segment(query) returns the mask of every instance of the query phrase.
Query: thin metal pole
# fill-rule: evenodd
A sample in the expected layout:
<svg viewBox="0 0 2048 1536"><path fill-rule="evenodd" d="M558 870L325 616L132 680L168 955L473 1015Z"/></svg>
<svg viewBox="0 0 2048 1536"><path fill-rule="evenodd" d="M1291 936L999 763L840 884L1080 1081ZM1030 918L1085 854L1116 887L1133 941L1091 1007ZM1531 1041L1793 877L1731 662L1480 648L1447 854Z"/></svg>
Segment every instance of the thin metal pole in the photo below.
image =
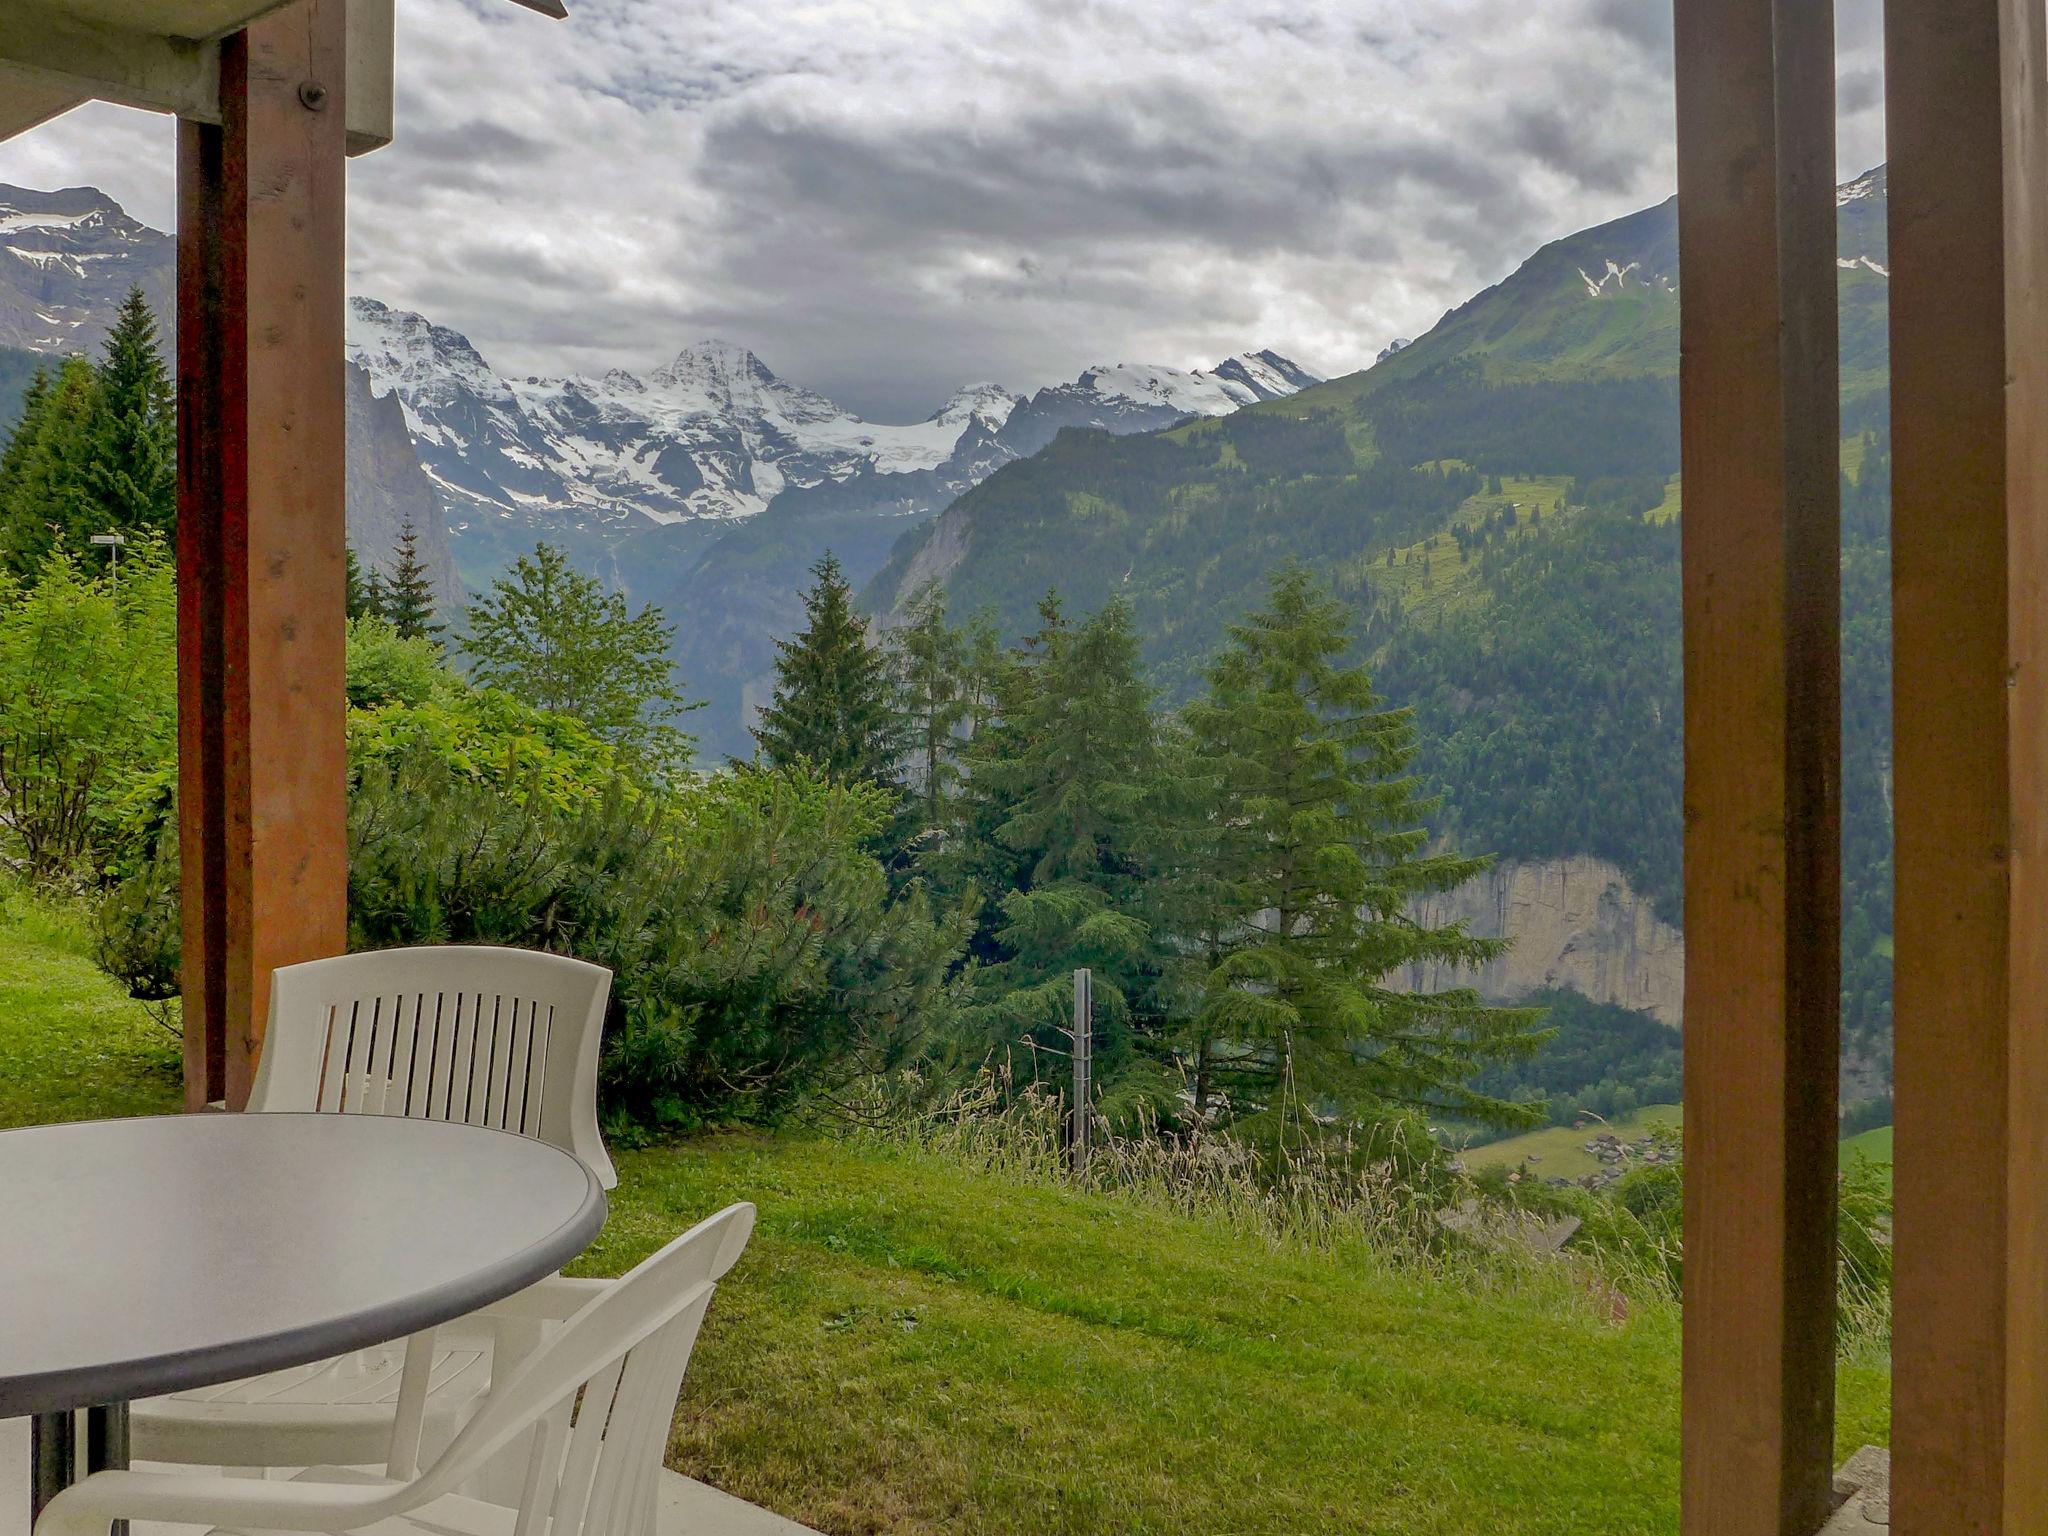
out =
<svg viewBox="0 0 2048 1536"><path fill-rule="evenodd" d="M1089 1133L1092 1055L1092 972L1083 967L1074 972L1074 1008L1072 1038L1073 1086L1070 1144L1073 1171L1078 1175L1086 1172L1089 1158Z"/></svg>
<svg viewBox="0 0 2048 1536"><path fill-rule="evenodd" d="M88 1474L104 1470L120 1470L128 1468L130 1459L130 1421L128 1404L124 1402L91 1407L87 1412L85 1469ZM129 1524L126 1520L110 1521L110 1536L128 1536Z"/></svg>
<svg viewBox="0 0 2048 1536"><path fill-rule="evenodd" d="M34 1414L31 1424L31 1462L30 1517L32 1524L40 1515L45 1505L73 1481L76 1441L73 1414L68 1411Z"/></svg>

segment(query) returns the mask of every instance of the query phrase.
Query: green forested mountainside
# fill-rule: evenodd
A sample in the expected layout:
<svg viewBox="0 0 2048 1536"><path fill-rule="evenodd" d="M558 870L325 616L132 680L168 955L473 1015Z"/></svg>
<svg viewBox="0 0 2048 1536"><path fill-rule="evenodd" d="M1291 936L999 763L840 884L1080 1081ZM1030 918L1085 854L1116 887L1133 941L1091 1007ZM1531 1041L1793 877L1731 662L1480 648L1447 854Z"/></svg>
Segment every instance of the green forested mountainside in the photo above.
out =
<svg viewBox="0 0 2048 1536"><path fill-rule="evenodd" d="M1545 1009L1545 1023L1554 1034L1543 1050L1525 1059L1491 1066L1474 1081L1485 1092L1513 1102L1545 1103L1550 1126L1570 1125L1589 1112L1608 1120L1627 1116L1649 1104L1678 1104L1682 1095L1682 1045L1677 1033L1642 1012L1592 1001L1570 990L1548 989L1533 995L1528 1001Z"/></svg>
<svg viewBox="0 0 2048 1536"><path fill-rule="evenodd" d="M1090 612L1114 595L1129 597L1152 674L1175 700L1187 694L1229 625L1262 598L1269 569L1292 557L1322 571L1363 548L1409 543L1446 524L1464 500L1482 487L1479 475L1460 466L1403 466L1377 457L1360 464L1341 424L1325 415L1303 421L1245 411L1175 432L1135 439L1068 430L1035 457L1010 465L956 503L946 516L973 511L990 485L1001 514L976 525L974 557L947 581L955 612L992 611L1007 638L1035 627L1037 599L1056 586L1073 609Z"/></svg>
<svg viewBox="0 0 2048 1536"><path fill-rule="evenodd" d="M1679 916L1681 810L1678 528L1675 522L1645 520L1647 495L1640 491L1516 538L1505 556L1473 575L1486 600L1456 607L1432 622L1402 624L1381 652L1377 678L1386 696L1417 708L1424 750L1419 766L1446 797L1444 821L1455 824L1465 845L1533 858L1590 854L1613 861L1673 921Z"/></svg>
<svg viewBox="0 0 2048 1536"><path fill-rule="evenodd" d="M1425 337L1371 369L1235 415L1137 439L1067 433L1035 459L1009 466L902 541L865 597L875 609L899 608L924 581L943 580L956 612L989 611L1007 637L1028 631L1037 598L1055 588L1082 613L1119 594L1132 603L1147 665L1169 705L1185 697L1202 660L1277 562L1295 557L1330 575L1366 638L1387 698L1417 708L1423 749L1418 766L1446 798L1441 823L1463 846L1526 859L1587 852L1611 859L1669 916L1681 919L1677 325L1676 207L1670 202L1547 245L1508 278L1452 311ZM1884 175L1881 169L1843 188L1838 201L1845 485L1845 1024L1862 1092L1881 1093L1889 1065L1889 779Z"/></svg>

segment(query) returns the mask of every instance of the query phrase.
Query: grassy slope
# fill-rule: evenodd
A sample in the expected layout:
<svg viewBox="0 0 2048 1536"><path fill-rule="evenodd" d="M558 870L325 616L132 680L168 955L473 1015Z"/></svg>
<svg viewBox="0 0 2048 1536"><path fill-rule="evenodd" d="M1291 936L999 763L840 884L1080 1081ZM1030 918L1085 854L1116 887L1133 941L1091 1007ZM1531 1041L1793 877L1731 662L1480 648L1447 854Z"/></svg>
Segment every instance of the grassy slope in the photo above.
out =
<svg viewBox="0 0 2048 1536"><path fill-rule="evenodd" d="M1893 1161L1893 1126L1882 1126L1846 1139L1840 1145L1841 1160L1845 1167L1855 1158L1862 1157L1878 1163L1889 1164Z"/></svg>
<svg viewBox="0 0 2048 1536"><path fill-rule="evenodd" d="M725 1200L749 1198L763 1211L756 1242L721 1294L694 1363L670 1456L679 1468L832 1533L1442 1532L1632 1532L1676 1529L1678 1321L1669 1305L1641 1305L1619 1324L1560 1273L1463 1284L1395 1271L1365 1252L1279 1252L1196 1220L1098 1197L1002 1182L931 1158L801 1138L728 1135L624 1155L609 1228L580 1268L613 1273ZM12 907L0 919L0 1123L170 1109L175 1055L160 1029L89 969L72 934ZM1884 1373L1860 1363L1842 1371L1841 1446L1888 1438Z"/></svg>
<svg viewBox="0 0 2048 1536"><path fill-rule="evenodd" d="M1678 1105L1652 1105L1631 1114L1580 1129L1569 1127L1549 1127L1466 1150L1458 1155L1470 1168L1513 1167L1532 1157L1537 1159L1531 1171L1541 1178L1558 1177L1575 1179L1602 1167L1598 1159L1584 1150L1584 1144L1604 1130L1630 1141L1657 1129L1677 1133L1683 1119Z"/></svg>
<svg viewBox="0 0 2048 1536"><path fill-rule="evenodd" d="M171 1111L181 1106L180 1053L175 1039L137 1004L125 999L85 956L84 937L78 926L9 899L0 902L0 1127Z"/></svg>

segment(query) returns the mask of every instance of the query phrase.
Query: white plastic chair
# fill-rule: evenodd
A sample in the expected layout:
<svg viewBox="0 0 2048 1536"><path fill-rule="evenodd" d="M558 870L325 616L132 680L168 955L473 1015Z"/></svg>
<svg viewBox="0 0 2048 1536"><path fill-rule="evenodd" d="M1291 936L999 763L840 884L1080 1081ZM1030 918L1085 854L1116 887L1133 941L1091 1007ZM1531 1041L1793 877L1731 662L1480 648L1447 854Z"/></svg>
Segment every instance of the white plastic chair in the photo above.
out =
<svg viewBox="0 0 2048 1536"><path fill-rule="evenodd" d="M597 1051L612 975L602 967L550 953L480 946L444 946L366 952L279 968L273 975L269 1020L248 1109L409 1116L490 1126L544 1140L580 1158L608 1189L617 1179L597 1126ZM131 1410L131 1454L138 1460L246 1467L376 1464L384 1459L398 1400L405 1351L396 1345L139 1402ZM437 1330L424 1413L431 1443L445 1444L463 1413L489 1388L496 1358L515 1359L537 1343L546 1324L573 1311L597 1284L553 1278L516 1305L504 1304Z"/></svg>
<svg viewBox="0 0 2048 1536"><path fill-rule="evenodd" d="M636 1536L651 1529L662 1459L687 1363L715 1285L742 1253L753 1226L755 1207L739 1203L704 1221L596 1295L515 1369L423 1473L413 1471L403 1434L394 1435L386 1476L319 1466L286 1483L182 1473L97 1472L56 1496L42 1513L33 1536L105 1536L112 1520L151 1520L246 1530L346 1532L376 1528L379 1536ZM458 1493L495 1456L521 1454L520 1492L507 1506Z"/></svg>

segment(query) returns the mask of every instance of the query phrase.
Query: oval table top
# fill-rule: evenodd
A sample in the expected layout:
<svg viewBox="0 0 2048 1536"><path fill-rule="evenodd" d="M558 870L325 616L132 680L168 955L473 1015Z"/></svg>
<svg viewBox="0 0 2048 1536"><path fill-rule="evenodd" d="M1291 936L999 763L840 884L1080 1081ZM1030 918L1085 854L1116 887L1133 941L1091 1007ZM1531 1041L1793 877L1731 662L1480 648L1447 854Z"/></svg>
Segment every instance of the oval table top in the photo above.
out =
<svg viewBox="0 0 2048 1536"><path fill-rule="evenodd" d="M312 1361L403 1336L468 1313L552 1274L589 1244L605 1222L606 1199L594 1176L572 1155L538 1141L483 1127L372 1115L219 1113L64 1124L0 1132L0 1418L125 1401Z"/></svg>

